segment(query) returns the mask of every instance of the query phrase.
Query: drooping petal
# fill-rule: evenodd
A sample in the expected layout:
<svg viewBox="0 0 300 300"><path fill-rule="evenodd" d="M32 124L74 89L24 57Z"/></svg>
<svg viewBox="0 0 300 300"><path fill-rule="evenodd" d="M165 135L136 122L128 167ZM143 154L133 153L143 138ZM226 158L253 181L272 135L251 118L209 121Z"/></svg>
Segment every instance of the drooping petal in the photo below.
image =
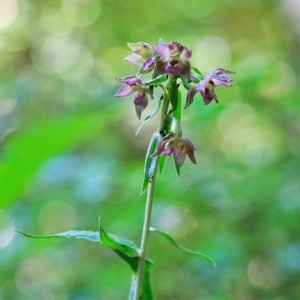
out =
<svg viewBox="0 0 300 300"><path fill-rule="evenodd" d="M151 77L155 78L161 75L166 73L165 69L167 65L167 61L163 60L164 59L159 59L155 66L153 73L153 76Z"/></svg>
<svg viewBox="0 0 300 300"><path fill-rule="evenodd" d="M124 58L124 60L134 65L141 67L143 65L144 61L144 60L140 55L135 53L136 52L132 52Z"/></svg>
<svg viewBox="0 0 300 300"><path fill-rule="evenodd" d="M174 155L177 163L181 168L185 160L186 156L186 152L182 152L177 150L174 150Z"/></svg>
<svg viewBox="0 0 300 300"><path fill-rule="evenodd" d="M133 51L129 55L124 58L125 61L127 61L132 64L142 67L145 62L146 61L151 57L154 55L155 51L152 45L149 44L144 42L139 42L137 43L129 43L127 44L129 48Z"/></svg>
<svg viewBox="0 0 300 300"><path fill-rule="evenodd" d="M117 97L124 97L128 96L133 93L133 92L132 88L128 85L124 85L124 87L123 85L115 95Z"/></svg>
<svg viewBox="0 0 300 300"><path fill-rule="evenodd" d="M185 109L189 107L193 101L194 99L195 94L197 93L196 86L191 87L188 91L186 101L185 107L184 107Z"/></svg>
<svg viewBox="0 0 300 300"><path fill-rule="evenodd" d="M148 104L148 97L146 93L144 92L142 92L137 94L134 100L135 107L136 109L136 113L139 120L143 111L147 106Z"/></svg>

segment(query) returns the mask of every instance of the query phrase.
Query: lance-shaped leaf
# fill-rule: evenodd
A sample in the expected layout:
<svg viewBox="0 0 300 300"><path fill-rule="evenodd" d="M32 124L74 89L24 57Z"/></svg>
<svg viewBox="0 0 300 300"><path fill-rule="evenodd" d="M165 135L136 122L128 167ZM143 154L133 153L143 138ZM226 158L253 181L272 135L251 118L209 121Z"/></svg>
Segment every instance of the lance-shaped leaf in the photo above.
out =
<svg viewBox="0 0 300 300"><path fill-rule="evenodd" d="M202 74L198 68L194 67L192 67L192 70L198 75L199 75L200 80L203 80L204 79L204 75Z"/></svg>
<svg viewBox="0 0 300 300"><path fill-rule="evenodd" d="M155 133L154 135L153 133L151 140L150 140L146 156L144 167L144 176L141 193L143 193L147 187L157 167L157 164L158 156L153 157L150 157L155 151L158 144L161 139L161 137L159 133Z"/></svg>
<svg viewBox="0 0 300 300"><path fill-rule="evenodd" d="M216 266L216 265L213 259L207 255L201 252L197 251L191 250L185 247L180 245L168 234L155 228L151 227L149 231L154 232L159 235L163 237L173 244L176 247L188 253L193 254L199 256L203 258L209 262L214 266Z"/></svg>
<svg viewBox="0 0 300 300"><path fill-rule="evenodd" d="M176 78L172 77L169 82L168 90L169 98L170 102L172 106L172 108L169 112L169 114L170 114L176 110L178 106L178 86L176 80Z"/></svg>
<svg viewBox="0 0 300 300"><path fill-rule="evenodd" d="M26 233L21 231L16 231L26 237L36 239L43 239L41 240L50 239L71 239L69 238L83 239L94 242L100 242L102 245L111 249L115 252L124 260L128 263L135 273L137 269L137 265L139 254L139 247L135 243L131 241L114 234L106 232L101 224L99 226L99 231L73 230L66 231L61 233L50 235L34 235ZM147 264L152 264L152 261L147 259Z"/></svg>
<svg viewBox="0 0 300 300"><path fill-rule="evenodd" d="M175 109L173 111L172 109L172 114L178 121L180 124L181 118L181 95L180 91L178 91L177 98L177 105Z"/></svg>
<svg viewBox="0 0 300 300"><path fill-rule="evenodd" d="M165 80L166 82L167 76L168 75L162 74L164 75L160 75L155 78L145 82L144 85L145 86L149 86L154 85L152 86L157 86L164 82Z"/></svg>
<svg viewBox="0 0 300 300"><path fill-rule="evenodd" d="M52 235L34 235L26 233L21 231L16 231L26 237L30 238L46 240L44 239L71 239L69 238L83 239L94 242L100 243L102 245L111 249L127 263L128 263L134 273L134 279L137 271L139 256L139 249L137 245L133 242L117 235L112 234L107 232L99 221L99 231L71 230L56 234ZM153 263L151 260L147 259L146 260L144 271L142 290L142 299L149 300L153 300L155 299L152 292L150 284L150 268Z"/></svg>
<svg viewBox="0 0 300 300"><path fill-rule="evenodd" d="M181 173L181 169L175 157L176 156L173 156L175 165L175 168L178 175L180 178Z"/></svg>
<svg viewBox="0 0 300 300"><path fill-rule="evenodd" d="M191 86L188 80L185 76L180 76L182 83L185 89L188 90L192 87Z"/></svg>
<svg viewBox="0 0 300 300"><path fill-rule="evenodd" d="M122 259L128 263L132 270L136 273L137 269L138 261L138 255L139 250L138 246L133 243L133 242L113 234L106 232L100 222L100 242L102 245L107 247L111 249L119 255Z"/></svg>
<svg viewBox="0 0 300 300"><path fill-rule="evenodd" d="M18 233L24 236L29 238L45 240L46 239L59 239L57 238L63 239L67 239L71 238L82 239L88 240L94 242L99 242L100 240L99 236L99 232L95 231L88 231L80 230L82 231L74 230L71 230L52 235L34 235L30 234L20 231L15 231Z"/></svg>

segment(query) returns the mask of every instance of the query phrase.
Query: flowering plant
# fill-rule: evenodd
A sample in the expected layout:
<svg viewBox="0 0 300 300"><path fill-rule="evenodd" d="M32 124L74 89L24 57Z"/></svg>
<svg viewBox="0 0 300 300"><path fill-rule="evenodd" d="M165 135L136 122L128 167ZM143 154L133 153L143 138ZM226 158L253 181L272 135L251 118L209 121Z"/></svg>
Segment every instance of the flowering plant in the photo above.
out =
<svg viewBox="0 0 300 300"><path fill-rule="evenodd" d="M44 239L49 238L82 238L93 242L97 242L115 251L130 267L134 274L129 296L129 300L151 300L155 298L151 290L149 276L152 263L146 256L149 236L151 231L165 238L177 247L187 252L198 255L214 264L213 260L204 253L190 250L177 244L173 238L168 234L150 226L157 170L162 171L166 157L173 154L176 171L180 175L180 169L183 165L187 155L193 164L196 164L195 152L196 148L190 140L182 135L181 117L182 109L180 86L187 90L184 110L192 104L197 93L201 95L206 106L214 100L218 103L218 99L214 89L218 86L231 86L232 79L226 75L234 72L219 68L214 70L204 77L198 69L191 66L190 59L192 55L191 50L177 42L167 44L160 42L153 45L143 42L127 44L132 52L125 57L126 61L138 67L137 74L115 79L124 85L116 92L115 97L127 97L134 94L133 103L139 120L150 101L154 101L154 89L161 89L161 95L154 110L144 120L142 125L149 121L155 114L160 113L158 129L151 137L146 155L142 188L142 193L148 188L140 247L131 241L107 232L100 222L99 231L69 231L49 236L37 236L19 232L27 237ZM142 81L143 75L152 73L151 80Z"/></svg>
<svg viewBox="0 0 300 300"><path fill-rule="evenodd" d="M196 164L195 153L195 147L189 139L182 136L181 117L181 95L178 87L183 86L187 91L185 109L191 105L197 92L201 95L206 106L214 99L218 104L218 99L214 90L216 86L231 86L232 79L225 74L234 74L234 72L219 68L214 70L204 77L196 68L192 68L190 61L192 54L191 50L177 42L167 44L160 42L153 45L142 42L137 43L128 43L129 48L133 51L124 59L140 68L135 75L116 80L125 84L114 96L119 97L125 97L136 92L134 100L137 116L140 119L149 102L149 98L154 100L153 93L154 88L160 88L162 94L155 110L146 117L143 124L160 111L160 120L157 132L153 134L149 144L145 162L142 192L148 187L148 194L146 204L144 223L138 263L135 271L135 279L132 286L132 295L130 299L151 299L149 289L144 289L145 282L150 287L147 274L149 270L147 266L146 253L150 226L153 197L157 168L162 169L166 156L173 154L177 172L180 174L180 169L183 165L187 154L192 163ZM143 75L152 72L152 79L144 82L141 79ZM212 259L202 253L196 253L209 260L213 263ZM165 233L159 232L166 237L173 239Z"/></svg>

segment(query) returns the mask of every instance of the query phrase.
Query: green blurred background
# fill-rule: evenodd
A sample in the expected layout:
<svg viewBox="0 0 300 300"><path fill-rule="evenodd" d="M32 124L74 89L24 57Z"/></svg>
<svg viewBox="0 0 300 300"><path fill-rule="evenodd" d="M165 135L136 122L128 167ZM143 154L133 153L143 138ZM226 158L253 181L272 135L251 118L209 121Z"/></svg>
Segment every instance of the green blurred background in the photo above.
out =
<svg viewBox="0 0 300 300"><path fill-rule="evenodd" d="M155 44L161 37L165 42L178 41L193 50L192 64L206 74L214 68L221 67L236 71L233 88L216 88L220 103L204 106L199 95L183 117L183 132L196 145L197 166L186 160L180 179L176 174L172 159L167 160L165 171L158 179L152 225L172 234L177 241L189 248L205 252L217 261L216 269L203 260L180 251L159 237L151 236L149 257L155 261L152 276L153 287L159 299L237 299L241 300L264 299L288 300L300 298L300 162L299 158L300 110L299 80L300 76L300 3L296 0L255 0L251 1L231 0L150 1L66 0L0 0L0 299L39 299L110 300L127 299L132 271L113 252L96 244L83 241L48 241L30 240L16 234L15 229L35 234L52 234L71 229L97 230L99 214L105 229L139 243L145 198L140 196L144 158L150 136L156 127L154 119L135 136L140 121L136 120L132 98L115 98L114 94L121 87L113 78L136 74L136 68L122 60L130 51L125 43L143 41Z"/></svg>

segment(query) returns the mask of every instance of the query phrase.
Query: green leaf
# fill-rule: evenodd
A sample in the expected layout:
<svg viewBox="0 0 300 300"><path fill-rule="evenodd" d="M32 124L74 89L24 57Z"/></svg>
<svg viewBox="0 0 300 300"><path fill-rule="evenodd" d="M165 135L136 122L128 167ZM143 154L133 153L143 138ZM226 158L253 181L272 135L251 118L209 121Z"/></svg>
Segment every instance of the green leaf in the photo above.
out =
<svg viewBox="0 0 300 300"><path fill-rule="evenodd" d="M137 257L138 255L139 249L137 245L133 242L113 234L111 234L105 231L101 224L99 226L100 237L100 241L102 245L112 249L113 250L119 253L120 252L129 257Z"/></svg>
<svg viewBox="0 0 300 300"><path fill-rule="evenodd" d="M194 67L192 67L192 69L196 74L200 76L201 80L205 77L204 76L200 71L198 68Z"/></svg>
<svg viewBox="0 0 300 300"><path fill-rule="evenodd" d="M159 133L155 133L154 135L153 133L151 140L150 140L146 156L144 167L144 176L141 193L143 193L147 187L156 169L158 161L158 156L153 157L150 157L155 151L158 144L161 139L161 137Z"/></svg>
<svg viewBox="0 0 300 300"><path fill-rule="evenodd" d="M165 238L166 239L176 247L188 253L193 254L199 256L203 258L209 262L214 266L216 266L216 265L213 259L207 255L201 252L192 250L189 249L180 245L168 234L155 228L151 227L149 231L154 232L159 235Z"/></svg>
<svg viewBox="0 0 300 300"><path fill-rule="evenodd" d="M96 113L89 112L48 121L41 122L37 122L29 128L19 129L8 141L1 149L0 174L0 185L1 189L0 202L0 206L4 208L21 195L24 191L27 185L28 181L30 181L37 171L42 162L51 157L74 147L79 144L86 143L87 140L95 136L95 133L104 129L106 125L107 119ZM105 113L109 115L110 111Z"/></svg>
<svg viewBox="0 0 300 300"><path fill-rule="evenodd" d="M164 75L160 75L155 78L145 82L144 85L145 86L149 86L154 85L152 86L157 86L164 82L165 80L166 82L167 76L168 75L162 74Z"/></svg>
<svg viewBox="0 0 300 300"><path fill-rule="evenodd" d="M159 110L161 106L162 102L163 101L159 101L158 104L154 110L147 116L145 118L141 125L139 127L136 133L137 136L139 132L144 125L151 119L153 118L151 117L154 117Z"/></svg>
<svg viewBox="0 0 300 300"><path fill-rule="evenodd" d="M175 110L174 110L172 114L173 114L173 115L178 121L180 124L181 118L181 111L182 113L181 104L181 99L182 99L180 91L178 89L177 102L177 106Z"/></svg>
<svg viewBox="0 0 300 300"><path fill-rule="evenodd" d="M185 76L180 76L182 83L185 89L188 90L192 87L191 86L188 80Z"/></svg>
<svg viewBox="0 0 300 300"><path fill-rule="evenodd" d="M139 248L133 242L113 234L107 233L101 225L101 222L100 225L100 242L102 245L107 247L111 249L126 262L127 262L135 274L137 271L138 262L139 256ZM150 259L148 263L151 263Z"/></svg>
<svg viewBox="0 0 300 300"><path fill-rule="evenodd" d="M180 177L181 173L181 168L178 164L176 159L174 155L173 154L175 165L176 171L179 177Z"/></svg>
<svg viewBox="0 0 300 300"><path fill-rule="evenodd" d="M85 231L69 230L71 231L67 231L60 233L52 235L34 235L30 234L20 231L15 231L18 233L26 237L36 239L43 239L41 240L50 239L55 239L60 238L67 239L74 238L79 239L83 239L94 242L99 242L100 240L99 236L99 232L91 231Z"/></svg>
<svg viewBox="0 0 300 300"><path fill-rule="evenodd" d="M99 232L92 231L76 230L72 230L52 235L34 235L26 233L21 231L16 231L19 233L29 238L40 239L54 239L61 238L66 239L72 238L83 239L94 242L100 242L104 246L109 248L116 252L120 257L128 263L134 272L136 272L139 252L139 248L134 242L113 234L111 234L104 230L103 226L100 223L99 228ZM150 264L151 262L149 259L148 261Z"/></svg>
<svg viewBox="0 0 300 300"><path fill-rule="evenodd" d="M178 86L176 80L176 78L172 77L171 76L169 83L168 89L169 99L172 106L172 108L169 112L169 114L170 114L177 110L178 106L179 106L178 99Z"/></svg>

